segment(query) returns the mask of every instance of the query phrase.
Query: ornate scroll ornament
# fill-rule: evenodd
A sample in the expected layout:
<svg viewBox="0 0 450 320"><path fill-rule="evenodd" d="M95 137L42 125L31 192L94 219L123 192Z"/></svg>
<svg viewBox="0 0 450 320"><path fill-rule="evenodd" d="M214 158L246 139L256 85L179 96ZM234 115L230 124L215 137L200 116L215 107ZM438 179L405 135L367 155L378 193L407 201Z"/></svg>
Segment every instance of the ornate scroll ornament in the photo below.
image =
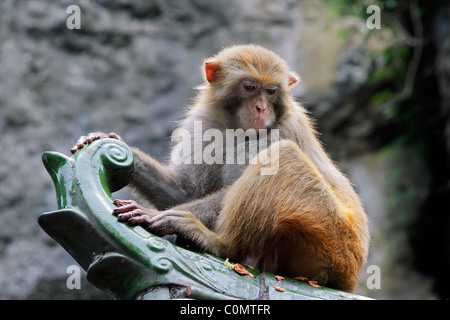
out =
<svg viewBox="0 0 450 320"><path fill-rule="evenodd" d="M113 296L129 298L128 292L132 291L137 294L153 284L172 283L193 281L212 290L223 292L227 290L210 275L214 268L201 256L191 252L187 256L184 249L178 247L166 239L155 236L138 226L132 227L124 223L119 222L112 212L115 207L111 193L120 189L128 183L133 172L133 153L123 142L113 139L101 139L80 150L70 157L54 152L44 152L43 161L55 184L59 210L42 214L39 218L39 223L44 230L70 253L88 273L88 280L101 287L113 285L96 277L112 272L115 278L113 282L124 281L117 278L121 272L111 271L126 265L123 278L129 279L138 276L135 289L120 289L126 292L125 296L120 292L114 292L110 289L106 288Z"/></svg>

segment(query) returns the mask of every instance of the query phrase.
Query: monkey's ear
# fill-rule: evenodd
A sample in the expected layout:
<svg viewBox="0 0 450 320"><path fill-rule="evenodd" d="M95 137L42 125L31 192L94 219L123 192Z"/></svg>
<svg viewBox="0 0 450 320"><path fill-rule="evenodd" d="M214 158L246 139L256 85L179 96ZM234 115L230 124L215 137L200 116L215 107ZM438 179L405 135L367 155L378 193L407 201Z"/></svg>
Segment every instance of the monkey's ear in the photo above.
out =
<svg viewBox="0 0 450 320"><path fill-rule="evenodd" d="M217 78L221 69L221 68L217 61L208 61L210 62L205 62L205 69L206 77L207 81L211 83L214 82Z"/></svg>
<svg viewBox="0 0 450 320"><path fill-rule="evenodd" d="M294 72L290 72L289 76L288 85L291 86L295 84L300 81L300 77Z"/></svg>

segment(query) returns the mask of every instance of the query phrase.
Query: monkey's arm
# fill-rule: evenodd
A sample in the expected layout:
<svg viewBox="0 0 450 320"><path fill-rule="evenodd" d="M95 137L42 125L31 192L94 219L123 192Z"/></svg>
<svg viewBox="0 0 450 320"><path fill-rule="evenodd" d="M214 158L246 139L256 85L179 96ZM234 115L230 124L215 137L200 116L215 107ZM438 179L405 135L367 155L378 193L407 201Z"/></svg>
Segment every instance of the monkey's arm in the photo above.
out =
<svg viewBox="0 0 450 320"><path fill-rule="evenodd" d="M185 202L189 200L189 196L182 186L179 179L172 170L162 165L157 161L143 152L136 148L131 148L135 157L135 170L129 186L141 196L149 201L159 210L163 210Z"/></svg>
<svg viewBox="0 0 450 320"><path fill-rule="evenodd" d="M172 210L183 211L189 211L198 219L208 228L212 230L214 228L217 217L219 214L221 209L222 203L226 193L226 189L223 189L217 192L200 199L185 203L172 208Z"/></svg>
<svg viewBox="0 0 450 320"><path fill-rule="evenodd" d="M136 191L139 195L148 200L159 210L163 210L188 201L190 200L187 192L183 189L180 178L170 169L162 165L157 161L137 148L131 148L134 155L135 168L133 176L130 182L130 187ZM123 141L120 136L112 132L108 134L103 132L93 132L85 136L80 136L76 144L69 150L74 153L96 140L107 138L111 138Z"/></svg>
<svg viewBox="0 0 450 320"><path fill-rule="evenodd" d="M187 193L181 184L180 179L173 171L161 164L143 152L136 148L131 148L134 154L135 168L133 176L130 182L130 187L136 191L139 195L148 200L159 210L163 210L188 201L190 200ZM75 145L71 149L71 153L74 153L96 140L107 138L112 138L124 141L121 137L114 133L93 132L85 136L81 136Z"/></svg>
<svg viewBox="0 0 450 320"><path fill-rule="evenodd" d="M128 221L132 224L136 224L140 223L144 224L150 220L148 219L159 215L164 216L164 214L170 211L174 212L178 212L182 211L186 212L190 212L206 227L210 229L214 228L217 217L220 213L222 201L223 201L226 191L225 189L200 199L189 202L176 206L164 211L160 211L153 209L143 207L137 204L136 202L127 200L115 200L114 202L119 208L115 209L113 213L119 216L119 221Z"/></svg>
<svg viewBox="0 0 450 320"><path fill-rule="evenodd" d="M217 218L220 212L223 200L226 193L226 188L203 198L179 205L164 211L159 211L142 207L133 201L115 200L115 204L119 207L112 212L117 215L120 221L127 221L132 225L140 224L151 232L162 236L164 235L176 233L187 239L191 240L211 252L217 252L220 245L217 235L213 232Z"/></svg>

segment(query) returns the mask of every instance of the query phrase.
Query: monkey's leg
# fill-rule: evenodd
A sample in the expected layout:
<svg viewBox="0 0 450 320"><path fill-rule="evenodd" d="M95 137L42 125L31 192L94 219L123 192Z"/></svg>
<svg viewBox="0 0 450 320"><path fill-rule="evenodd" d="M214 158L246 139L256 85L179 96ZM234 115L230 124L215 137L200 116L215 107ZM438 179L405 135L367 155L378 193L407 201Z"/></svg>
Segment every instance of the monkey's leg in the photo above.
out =
<svg viewBox="0 0 450 320"><path fill-rule="evenodd" d="M360 239L358 234L353 231L357 219L351 209L345 208L334 192L339 186L331 186L324 178L313 162L309 158L297 145L290 141L282 141L268 148L270 157L277 157L279 162L278 171L272 175L261 175L261 169L265 166L259 162L248 167L243 174L229 189L224 199L222 209L215 226L217 244L210 248L216 250L220 256L248 263L258 263L258 267L268 271L293 277L304 276L312 280L316 280L322 285L326 283L340 289L352 291L356 282L364 259L360 249Z"/></svg>

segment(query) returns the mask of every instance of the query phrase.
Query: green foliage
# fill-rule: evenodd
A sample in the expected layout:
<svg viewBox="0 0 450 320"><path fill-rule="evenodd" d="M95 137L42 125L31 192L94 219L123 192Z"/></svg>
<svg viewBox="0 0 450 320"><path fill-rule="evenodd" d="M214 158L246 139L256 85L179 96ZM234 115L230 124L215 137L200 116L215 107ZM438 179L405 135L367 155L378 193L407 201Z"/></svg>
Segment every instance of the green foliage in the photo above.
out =
<svg viewBox="0 0 450 320"><path fill-rule="evenodd" d="M379 1L327 0L330 10L330 17L341 18L345 16L358 17L364 22L369 16L365 11L370 4L378 5L381 9L381 27L392 33L394 41L390 41L390 44L372 51L368 50L364 53L372 62L372 72L368 79L367 85L380 88L378 92L372 95L362 107L368 109L372 115L376 115L378 121L386 127L390 127L393 136L385 142L381 152L387 154L401 154L411 156L410 162L407 167L402 163L393 163L386 179L390 189L388 193L387 205L392 213L385 221L385 227L389 229L404 226L416 209L411 204L419 197L422 186L412 183L422 172L416 172L411 176L410 168L414 167L415 157L423 157L426 142L420 135L418 127L420 122L420 115L423 108L418 99L417 92L413 87L407 88L408 82L416 83L416 75L410 72L413 61L414 47L402 40L405 33L414 36L414 31L409 23L402 24L405 20L410 22L415 16L420 18L423 14L423 10L410 5L409 1L389 0ZM379 30L367 30L366 41L370 41L371 37L378 35ZM349 36L349 32L339 31L338 36L344 39Z"/></svg>
<svg viewBox="0 0 450 320"><path fill-rule="evenodd" d="M329 7L329 19L335 19L347 16L357 17L364 21L370 16L365 12L369 5L378 5L381 10L382 29L388 29L392 32L394 40L384 47L366 51L365 55L372 61L372 72L369 76L367 85L375 85L380 84L381 89L369 99L365 107L380 118L384 122L394 126L398 126L407 136L412 121L417 114L418 107L404 107L409 101L414 100L414 92L405 92L405 85L412 54L413 48L404 42L396 40L405 32L406 27L402 27L401 22L404 16L416 15L421 16L423 13L421 9L411 10L408 2L393 0L379 1L325 0ZM366 32L366 41L370 41L371 37L376 36L380 30L373 29ZM338 37L345 39L351 33L347 30L338 30Z"/></svg>
<svg viewBox="0 0 450 320"><path fill-rule="evenodd" d="M393 93L391 89L385 89L381 91L372 96L369 101L369 104L381 105L384 101L385 102L391 97Z"/></svg>

